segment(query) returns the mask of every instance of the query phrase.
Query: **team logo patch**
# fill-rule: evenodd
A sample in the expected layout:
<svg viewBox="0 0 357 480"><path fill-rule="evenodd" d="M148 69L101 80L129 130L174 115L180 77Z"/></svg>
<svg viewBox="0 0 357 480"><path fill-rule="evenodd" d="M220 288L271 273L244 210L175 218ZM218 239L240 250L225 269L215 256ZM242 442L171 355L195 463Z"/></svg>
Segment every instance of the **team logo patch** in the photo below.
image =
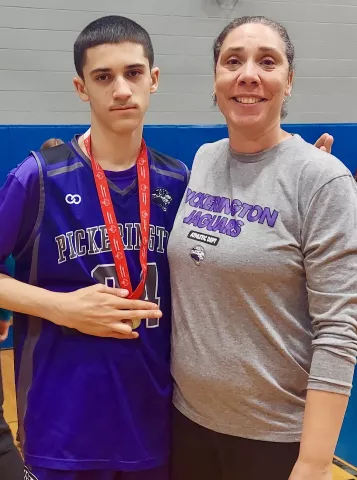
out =
<svg viewBox="0 0 357 480"><path fill-rule="evenodd" d="M152 198L154 203L157 205L165 212L167 211L168 207L172 201L173 198L171 196L167 190L163 188L156 188L152 194Z"/></svg>
<svg viewBox="0 0 357 480"><path fill-rule="evenodd" d="M38 479L34 474L30 472L28 468L25 465L24 467L24 480L38 480Z"/></svg>
<svg viewBox="0 0 357 480"><path fill-rule="evenodd" d="M72 204L73 204L77 205L81 203L81 196L77 194L71 195L73 194L67 194L65 198L66 203L71 205Z"/></svg>
<svg viewBox="0 0 357 480"><path fill-rule="evenodd" d="M205 258L206 257L206 253L204 248L200 245L196 245L191 249L190 256L194 262L195 264L199 266Z"/></svg>

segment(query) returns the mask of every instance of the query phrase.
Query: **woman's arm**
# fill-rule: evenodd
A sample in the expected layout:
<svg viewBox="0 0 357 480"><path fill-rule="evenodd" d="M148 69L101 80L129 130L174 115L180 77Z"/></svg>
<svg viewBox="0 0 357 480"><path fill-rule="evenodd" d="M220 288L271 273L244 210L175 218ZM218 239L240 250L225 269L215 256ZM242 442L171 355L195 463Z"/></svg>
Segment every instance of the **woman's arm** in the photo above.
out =
<svg viewBox="0 0 357 480"><path fill-rule="evenodd" d="M328 480L332 479L331 468L334 453L348 402L349 397L345 395L315 390L308 390L307 397L299 458L289 480L317 480L324 479Z"/></svg>
<svg viewBox="0 0 357 480"><path fill-rule="evenodd" d="M357 290L356 286L357 270L357 186L351 175L345 174L326 182L313 196L308 206L302 229L301 235L310 312L313 326L312 359L299 458L289 480L330 480L331 476L331 465L351 390L357 351Z"/></svg>

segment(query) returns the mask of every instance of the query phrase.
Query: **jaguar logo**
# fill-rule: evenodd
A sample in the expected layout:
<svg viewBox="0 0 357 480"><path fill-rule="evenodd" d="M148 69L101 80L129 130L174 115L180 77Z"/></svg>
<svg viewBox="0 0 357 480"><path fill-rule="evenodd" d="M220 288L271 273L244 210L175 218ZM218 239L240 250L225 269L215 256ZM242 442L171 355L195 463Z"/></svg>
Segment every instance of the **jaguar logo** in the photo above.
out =
<svg viewBox="0 0 357 480"><path fill-rule="evenodd" d="M195 264L199 266L204 260L206 256L206 253L204 247L200 245L196 245L191 249L190 256L194 262Z"/></svg>
<svg viewBox="0 0 357 480"><path fill-rule="evenodd" d="M171 196L167 190L163 188L156 188L152 194L152 198L154 203L157 205L165 212L167 211L168 207L172 201L173 198Z"/></svg>

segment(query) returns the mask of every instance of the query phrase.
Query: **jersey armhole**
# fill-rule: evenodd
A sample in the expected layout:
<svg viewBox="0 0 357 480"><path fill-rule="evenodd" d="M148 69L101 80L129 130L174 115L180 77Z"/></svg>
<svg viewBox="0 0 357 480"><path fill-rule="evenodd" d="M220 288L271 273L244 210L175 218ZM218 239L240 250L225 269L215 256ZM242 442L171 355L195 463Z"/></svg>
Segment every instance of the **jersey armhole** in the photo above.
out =
<svg viewBox="0 0 357 480"><path fill-rule="evenodd" d="M42 165L39 157L36 152L32 151L31 154L34 158L36 162L38 170L38 180L39 196L39 200L36 220L31 233L28 240L25 245L22 249L14 258L16 260L20 258L28 249L34 242L36 238L41 225L43 219L45 200L44 177Z"/></svg>

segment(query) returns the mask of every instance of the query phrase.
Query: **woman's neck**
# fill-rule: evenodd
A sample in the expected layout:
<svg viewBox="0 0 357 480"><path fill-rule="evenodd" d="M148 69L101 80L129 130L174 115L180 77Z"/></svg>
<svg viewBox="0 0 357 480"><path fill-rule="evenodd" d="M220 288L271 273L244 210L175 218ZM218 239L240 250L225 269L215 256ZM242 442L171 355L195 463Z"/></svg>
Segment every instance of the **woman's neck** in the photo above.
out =
<svg viewBox="0 0 357 480"><path fill-rule="evenodd" d="M291 136L290 134L281 129L280 123L262 131L258 132L248 128L236 128L228 126L230 145L233 151L240 153L251 154L260 152L274 147Z"/></svg>

